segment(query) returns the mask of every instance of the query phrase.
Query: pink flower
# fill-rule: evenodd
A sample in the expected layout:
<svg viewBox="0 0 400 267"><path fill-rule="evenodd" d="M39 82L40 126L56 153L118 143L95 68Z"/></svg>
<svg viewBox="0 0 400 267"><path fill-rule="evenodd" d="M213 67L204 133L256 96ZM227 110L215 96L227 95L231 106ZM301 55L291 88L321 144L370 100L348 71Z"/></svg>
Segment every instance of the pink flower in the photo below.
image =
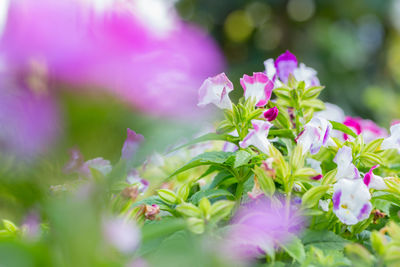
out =
<svg viewBox="0 0 400 267"><path fill-rule="evenodd" d="M204 81L202 85L199 90L199 101L198 106L203 107L208 104L213 103L218 107L222 109L232 109L232 104L228 94L233 90L233 85L232 83L225 74L226 73L222 73L218 75L211 78L211 77Z"/></svg>
<svg viewBox="0 0 400 267"><path fill-rule="evenodd" d="M268 76L260 72L256 72L258 73L253 73L253 76L244 75L240 80L240 82L244 90L244 96L246 100L251 97L255 98L256 102L256 106L260 107L266 105L270 99L274 85L272 81L268 77Z"/></svg>
<svg viewBox="0 0 400 267"><path fill-rule="evenodd" d="M231 255L240 259L249 259L262 256L274 250L279 244L283 244L290 241L291 236L299 233L302 228L304 221L302 217L293 205L287 208L287 204L278 200L274 202L265 198L261 198L246 204L241 207L235 216L232 221L230 230L224 244L226 244Z"/></svg>
<svg viewBox="0 0 400 267"><path fill-rule="evenodd" d="M277 107L272 107L274 108L269 109L263 113L264 118L268 120L268 121L272 121L276 119L279 113L279 111Z"/></svg>
<svg viewBox="0 0 400 267"><path fill-rule="evenodd" d="M39 0L35 1L21 0L10 2L3 36L0 41L0 46L6 57L18 67L22 67L32 59L44 61L55 79L81 86L89 85L104 88L143 111L161 115L187 115L193 113L196 102L196 90L204 78L221 70L223 63L222 55L214 42L200 29L184 23L177 17L171 1L149 0L121 1Z"/></svg>
<svg viewBox="0 0 400 267"><path fill-rule="evenodd" d="M344 120L343 124L354 130L354 132L358 135L362 134L366 143L368 143L376 139L385 137L387 136L387 132L385 129L381 128L374 123L374 122L370 120L366 120L356 117L356 118L348 116ZM348 135L344 134L344 139L346 140L349 138Z"/></svg>
<svg viewBox="0 0 400 267"><path fill-rule="evenodd" d="M387 186L383 178L373 173L373 170L379 167L379 165L375 165L370 169L368 173L366 173L363 180L365 185L369 188L372 188L378 190L382 190L387 189Z"/></svg>

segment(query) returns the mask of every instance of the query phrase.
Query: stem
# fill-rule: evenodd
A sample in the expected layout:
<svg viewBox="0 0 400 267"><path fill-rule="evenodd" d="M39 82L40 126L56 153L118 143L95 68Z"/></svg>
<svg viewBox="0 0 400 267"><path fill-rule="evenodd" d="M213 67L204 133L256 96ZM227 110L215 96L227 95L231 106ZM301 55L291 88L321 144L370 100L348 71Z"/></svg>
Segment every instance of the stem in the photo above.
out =
<svg viewBox="0 0 400 267"><path fill-rule="evenodd" d="M236 202L234 207L233 209L235 213L236 211L239 207L241 203L241 198L243 193L244 187L244 183L243 181L239 181L237 185L236 192L235 191Z"/></svg>

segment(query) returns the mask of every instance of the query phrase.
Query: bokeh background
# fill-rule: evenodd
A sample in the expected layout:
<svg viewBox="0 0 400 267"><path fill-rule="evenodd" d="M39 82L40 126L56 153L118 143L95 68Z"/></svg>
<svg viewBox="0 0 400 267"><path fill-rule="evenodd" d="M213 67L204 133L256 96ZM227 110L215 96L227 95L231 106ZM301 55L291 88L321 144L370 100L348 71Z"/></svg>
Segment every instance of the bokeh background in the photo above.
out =
<svg viewBox="0 0 400 267"><path fill-rule="evenodd" d="M207 77L225 71L234 84L235 90L231 96L237 100L243 92L238 82L242 75L264 70L263 61L269 58L275 58L287 49L294 53L300 61L317 70L320 81L326 88L321 96L323 100L341 106L347 114L375 120L380 126L388 128L392 120L400 117L400 5L400 0L339 0L335 1L313 0L275 0L261 1L239 0L181 0L174 3L179 23L197 25L210 48L206 51L199 46L181 55L177 61L182 64L187 61L202 70L195 72L194 82L183 89L190 91L189 96L195 97L197 89ZM50 113L51 116L22 129L24 140L28 140L36 128L47 127L49 121L55 121L54 134L44 139L49 142L44 150L22 158L9 152L10 136L7 131L14 119L22 117L25 125L32 121L31 116L13 114L5 96L0 102L0 145L1 150L0 176L0 216L20 222L26 213L47 197L49 185L63 183L67 179L61 170L68 159L68 149L78 147L87 159L101 156L114 162L118 160L128 127L142 134L147 139L137 158L138 163L142 162L148 154L154 151L164 152L168 147L192 136L214 121L217 115L212 112L205 114L196 107L195 103L186 110L171 113L165 112L151 112L152 108L157 109L157 105L151 102L140 105L126 99L123 94L113 94L113 89L105 90L89 88L87 84L78 86L70 81L57 81L56 86L51 86L48 92L55 106L41 112ZM176 79L176 72L163 77L163 82L152 90L152 94L163 94L164 101L187 94L169 87L169 79ZM1 76L2 92L13 90L7 72L15 66L2 64L2 70L6 69L6 73ZM26 113L28 100L16 105L16 110L22 109ZM131 83L135 87L135 68L123 65L125 69L133 71ZM36 104L43 108L45 104L35 102L28 113L32 116ZM173 106L186 105L185 100L178 97L179 102L173 102ZM36 77L42 75L40 64L35 66ZM150 88L144 87L135 91L136 97ZM146 65L135 65L134 67L146 73ZM27 79L35 84L40 88L40 81ZM208 54L200 64L202 53ZM160 67L167 69L172 66L167 64ZM164 87L168 87L169 93L165 94ZM160 71L149 67L148 71ZM172 15L171 6L167 15ZM191 35L190 30L182 35ZM169 44L176 49L180 46Z"/></svg>

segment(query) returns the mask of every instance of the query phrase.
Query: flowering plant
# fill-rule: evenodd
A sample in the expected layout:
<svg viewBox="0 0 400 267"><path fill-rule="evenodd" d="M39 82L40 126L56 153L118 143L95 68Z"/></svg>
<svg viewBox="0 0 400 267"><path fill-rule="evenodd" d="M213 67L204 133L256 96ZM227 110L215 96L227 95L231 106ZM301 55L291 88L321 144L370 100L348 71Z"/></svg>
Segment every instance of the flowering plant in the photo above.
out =
<svg viewBox="0 0 400 267"><path fill-rule="evenodd" d="M395 252L399 250L400 230L400 184L399 173L400 129L398 124L391 126L390 135L371 121L348 117L336 106L317 99L323 89L313 69L297 62L297 58L288 51L275 59L265 60L265 71L243 76L240 80L245 95L235 104L230 100L229 93L235 90L233 84L224 73L207 79L199 89L199 107L213 104L223 111L224 119L218 123L216 130L173 148L163 155L155 153L139 166L133 164L136 151L144 138L128 128L128 137L123 146L121 160L114 166L100 157L85 162L79 151L73 150L65 171L77 176L76 182L52 187L52 193L57 196L73 191L74 198L68 202L67 208L77 208L83 199L101 199L100 214L84 214L92 219L101 220L96 248L113 247L121 257L117 260L114 255L102 260L108 263L115 261L136 266L147 263L155 264L163 256L151 257L175 242L206 242L200 237L208 236L207 246L190 245L208 257L200 265L214 266L229 265L234 261L237 265L280 264L294 264L300 266L321 266L380 265L395 266L400 264L400 259ZM39 221L27 223L20 228L5 220L2 236L46 236L57 230L59 219L49 216L49 225L38 227ZM180 251L168 250L176 256ZM94 249L90 252L97 256L98 250Z"/></svg>

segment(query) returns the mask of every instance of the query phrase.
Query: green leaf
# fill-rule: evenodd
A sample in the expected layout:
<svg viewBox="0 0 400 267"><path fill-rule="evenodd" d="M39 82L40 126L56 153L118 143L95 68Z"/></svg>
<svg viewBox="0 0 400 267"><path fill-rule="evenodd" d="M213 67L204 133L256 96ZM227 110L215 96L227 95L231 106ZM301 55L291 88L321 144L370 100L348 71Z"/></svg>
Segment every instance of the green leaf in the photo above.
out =
<svg viewBox="0 0 400 267"><path fill-rule="evenodd" d="M142 239L143 243L147 242L147 241L155 239L164 237L171 234L183 229L185 229L186 225L185 221L181 219L169 218L164 217L162 220L158 221L151 221L150 223L146 224L142 227Z"/></svg>
<svg viewBox="0 0 400 267"><path fill-rule="evenodd" d="M19 230L18 228L15 224L8 220L3 219L2 221L5 229L9 232L11 233L15 233Z"/></svg>
<svg viewBox="0 0 400 267"><path fill-rule="evenodd" d="M132 208L136 207L140 205L150 205L155 204L159 205L164 203L163 202L160 198L159 196L150 196L150 197L143 199L134 203L131 207Z"/></svg>
<svg viewBox="0 0 400 267"><path fill-rule="evenodd" d="M197 156L190 161L185 165L177 170L172 174L167 178L170 178L180 173L190 169L196 167L204 165L222 165L230 156L234 155L234 152L212 151L214 152L206 152Z"/></svg>
<svg viewBox="0 0 400 267"><path fill-rule="evenodd" d="M355 138L357 138L357 134L353 132L350 128L345 125L341 123L330 120L329 122L331 123L334 130L338 130Z"/></svg>
<svg viewBox="0 0 400 267"><path fill-rule="evenodd" d="M247 164L253 155L244 150L240 150L238 151L237 151L235 159L234 168L237 168Z"/></svg>
<svg viewBox="0 0 400 267"><path fill-rule="evenodd" d="M285 137L290 139L294 139L295 137L292 131L293 130L287 129L271 129L268 136L271 137L277 137L275 136L281 137Z"/></svg>
<svg viewBox="0 0 400 267"><path fill-rule="evenodd" d="M378 164L383 165L383 163L382 158L378 155L374 153L369 152L365 152L361 154L360 158L362 163L368 166L370 166Z"/></svg>
<svg viewBox="0 0 400 267"><path fill-rule="evenodd" d="M322 185L326 185L333 184L335 181L335 177L337 173L337 168L336 168L332 170L328 172L328 173L323 176L322 181Z"/></svg>
<svg viewBox="0 0 400 267"><path fill-rule="evenodd" d="M211 204L208 198L207 197L203 197L199 202L199 208L205 219L208 220L211 215Z"/></svg>
<svg viewBox="0 0 400 267"><path fill-rule="evenodd" d="M390 219L398 223L400 223L400 207L396 205L394 205L392 204L389 209Z"/></svg>
<svg viewBox="0 0 400 267"><path fill-rule="evenodd" d="M378 139L377 139L370 142L364 147L363 151L366 152L374 152L379 148L382 143L384 139L382 138Z"/></svg>
<svg viewBox="0 0 400 267"><path fill-rule="evenodd" d="M349 241L346 240L332 232L327 230L318 231L316 230L310 230L308 229L303 233L301 238L304 245L305 246L311 246L324 250L342 250Z"/></svg>
<svg viewBox="0 0 400 267"><path fill-rule="evenodd" d="M267 196L271 196L274 194L275 190L275 184L273 178L268 175L264 169L258 166L255 166L253 170L253 171L260 186L260 187Z"/></svg>
<svg viewBox="0 0 400 267"><path fill-rule="evenodd" d="M184 183L186 184L182 184L178 189L177 192L177 196L183 200L183 202L184 200L185 202L188 197L190 192L191 186L192 185L188 183Z"/></svg>
<svg viewBox="0 0 400 267"><path fill-rule="evenodd" d="M201 212L200 209L191 203L182 203L176 207L176 210L182 214L189 217L199 217L201 216Z"/></svg>
<svg viewBox="0 0 400 267"><path fill-rule="evenodd" d="M235 204L235 201L221 200L212 204L210 211L211 219L212 220L216 222L228 216L231 212Z"/></svg>
<svg viewBox="0 0 400 267"><path fill-rule="evenodd" d="M199 234L203 233L205 228L204 221L204 220L197 218L192 217L187 220L187 221L189 229L194 233Z"/></svg>
<svg viewBox="0 0 400 267"><path fill-rule="evenodd" d="M331 186L327 185L322 185L320 186L314 187L309 190L303 195L302 200L302 207L308 209L306 208L311 208L317 205L322 196L324 195L329 188Z"/></svg>
<svg viewBox="0 0 400 267"><path fill-rule="evenodd" d="M176 151L185 147L199 143L207 141L218 141L216 140L225 141L231 141L234 137L230 135L226 134L208 133L193 140L183 145L179 146L171 151L171 152Z"/></svg>
<svg viewBox="0 0 400 267"><path fill-rule="evenodd" d="M317 98L320 93L325 87L323 86L312 86L314 87L310 87L307 89L305 91L302 98L304 100L315 98Z"/></svg>
<svg viewBox="0 0 400 267"><path fill-rule="evenodd" d="M231 178L237 182L237 179L233 177L233 176L230 172L226 171L221 171L214 177L211 183L208 187L207 190L212 189L218 186L226 181Z"/></svg>
<svg viewBox="0 0 400 267"><path fill-rule="evenodd" d="M159 189L157 192L157 193L161 200L163 200L165 203L170 204L172 205L177 203L178 202L178 198L176 194L172 191L168 189Z"/></svg>
<svg viewBox="0 0 400 267"><path fill-rule="evenodd" d="M301 108L312 108L318 110L324 110L325 108L324 102L318 99L309 99L311 100L306 100L301 103Z"/></svg>
<svg viewBox="0 0 400 267"><path fill-rule="evenodd" d="M291 237L290 236L291 242L287 244L280 244L281 247L294 259L300 263L302 263L305 259L305 250L303 244L300 239L293 235Z"/></svg>
<svg viewBox="0 0 400 267"><path fill-rule="evenodd" d="M217 189L213 188L215 189L210 189L196 192L191 198L191 202L197 205L203 197L205 197L209 199L224 197L228 198L229 199L234 199L234 198L233 194L228 191L224 189Z"/></svg>

